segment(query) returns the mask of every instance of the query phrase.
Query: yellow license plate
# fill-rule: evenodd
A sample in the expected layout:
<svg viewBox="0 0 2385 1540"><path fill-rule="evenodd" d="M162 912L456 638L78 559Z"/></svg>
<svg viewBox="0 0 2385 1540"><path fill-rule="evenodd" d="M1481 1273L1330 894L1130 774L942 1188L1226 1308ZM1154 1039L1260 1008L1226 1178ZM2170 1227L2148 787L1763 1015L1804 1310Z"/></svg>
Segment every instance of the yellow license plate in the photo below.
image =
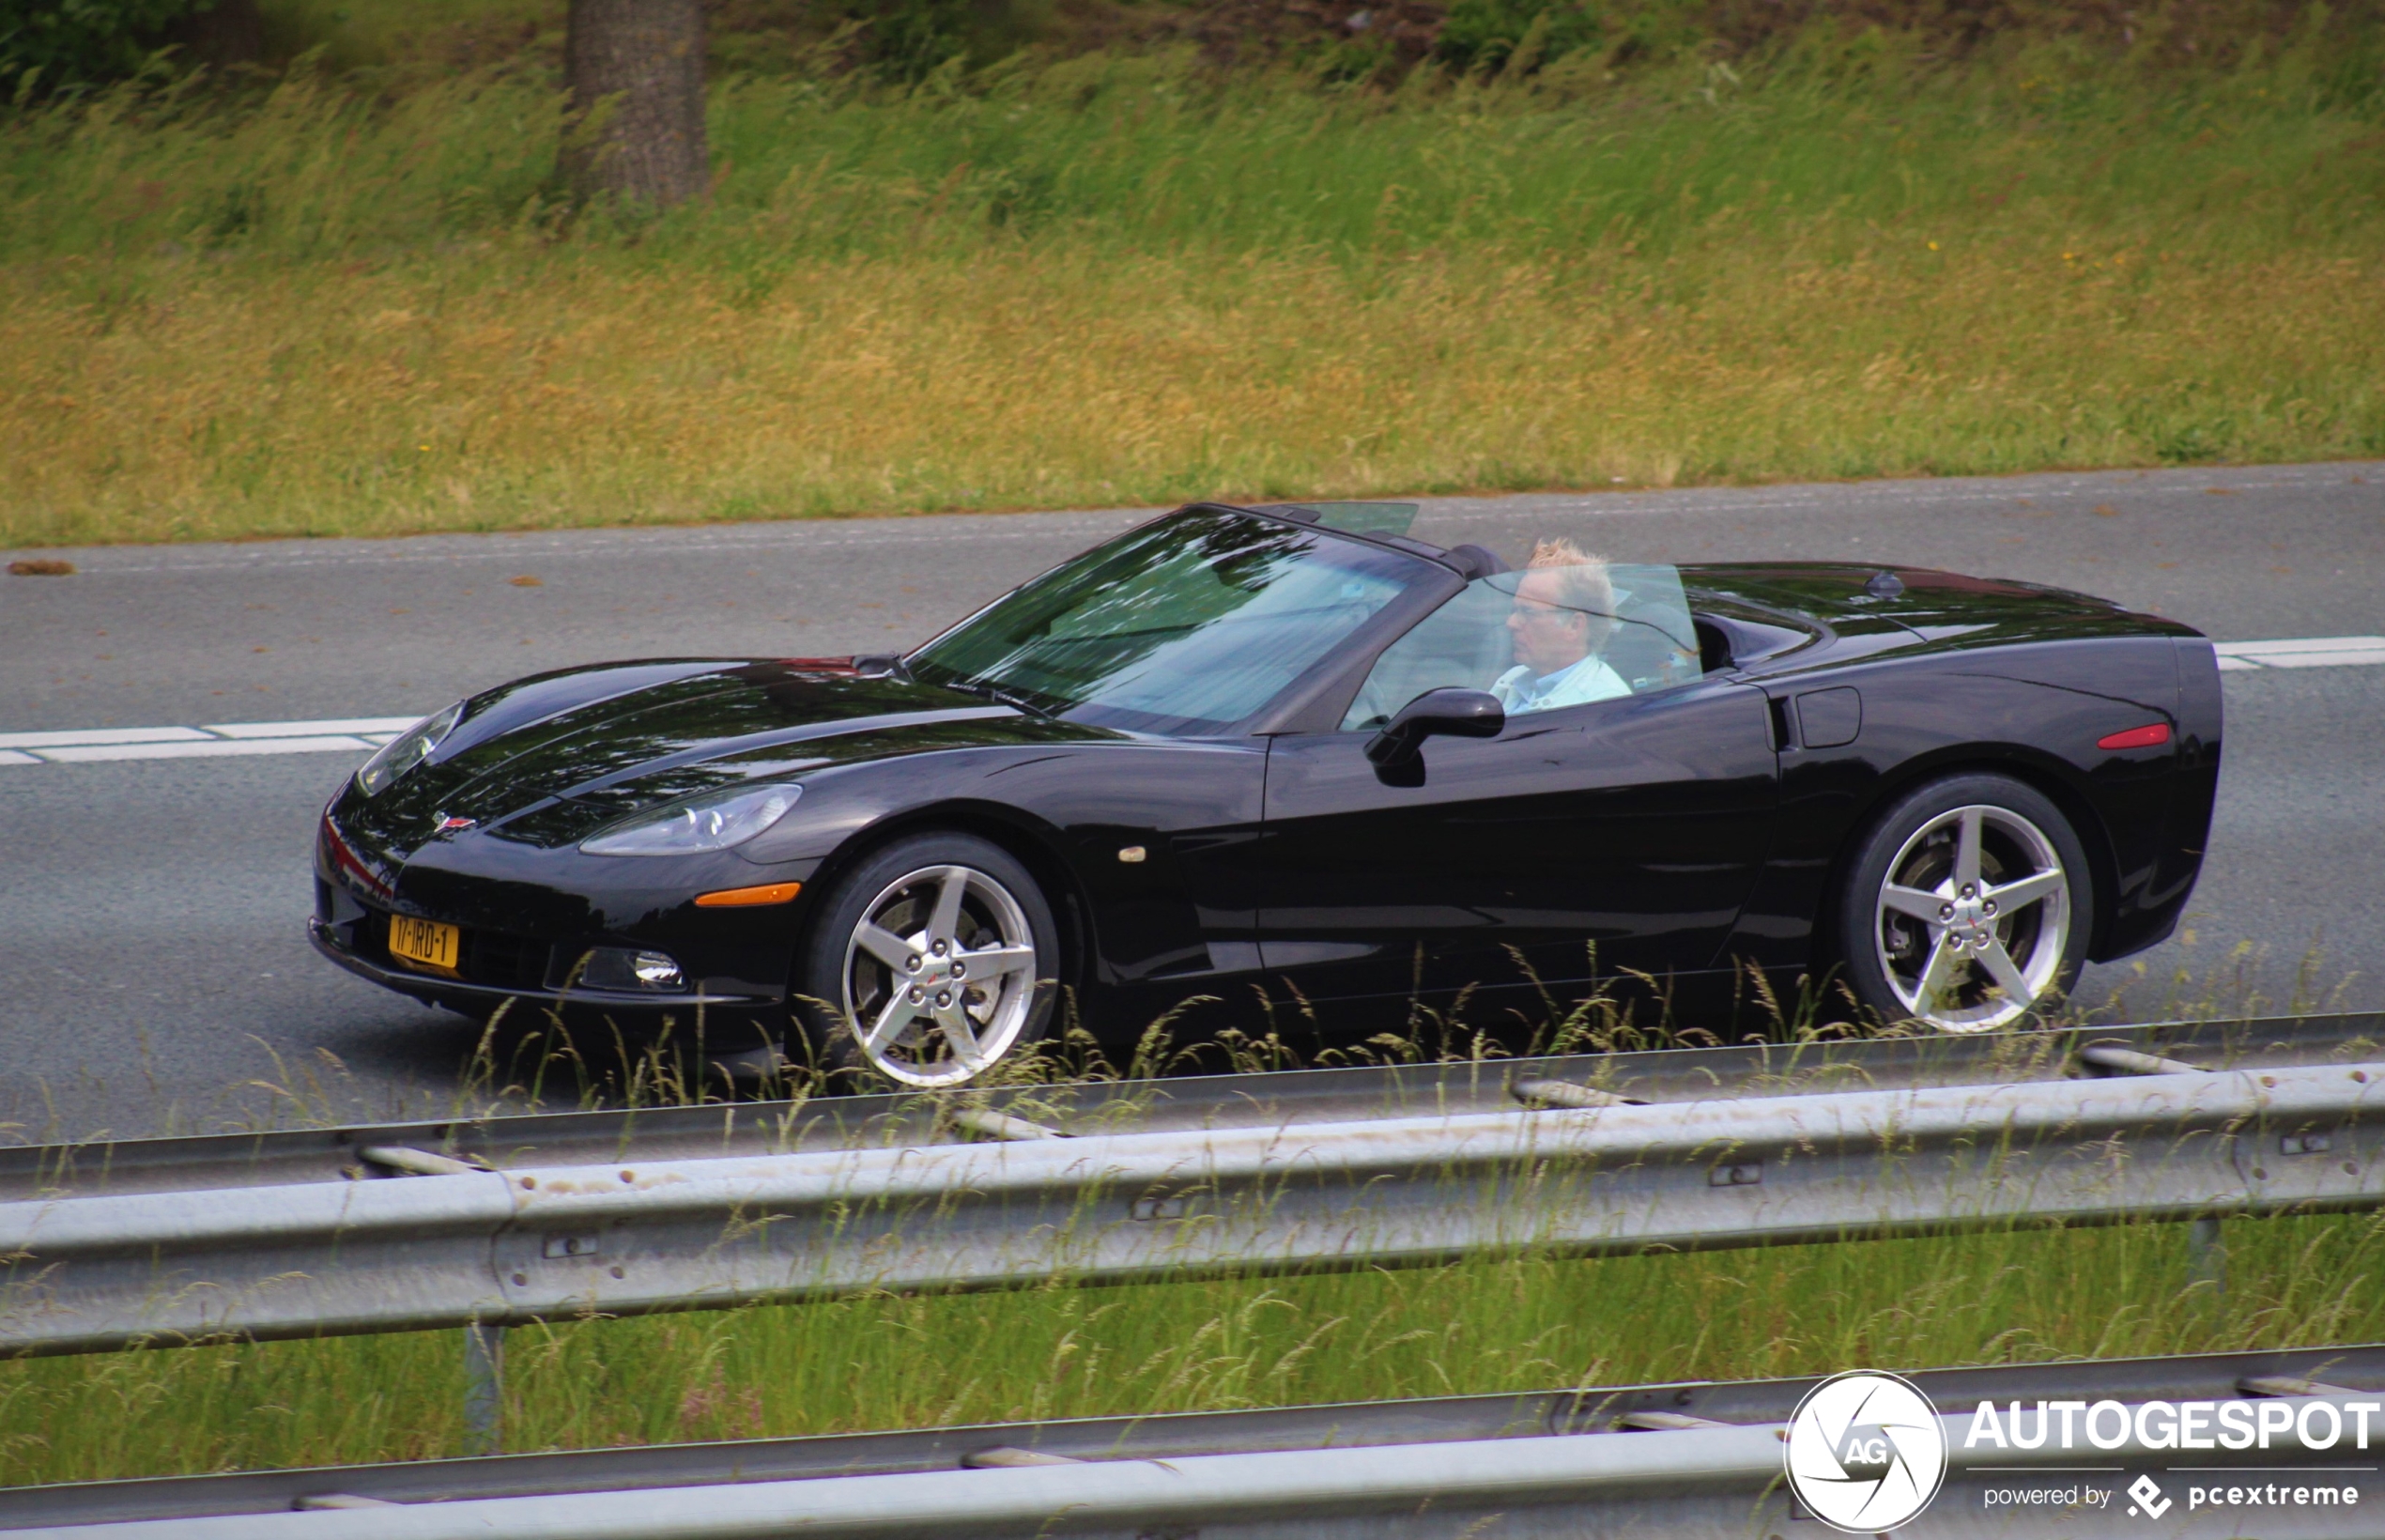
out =
<svg viewBox="0 0 2385 1540"><path fill-rule="evenodd" d="M457 926L400 916L391 916L388 947L392 955L401 961L451 975L455 972L460 953L460 930Z"/></svg>

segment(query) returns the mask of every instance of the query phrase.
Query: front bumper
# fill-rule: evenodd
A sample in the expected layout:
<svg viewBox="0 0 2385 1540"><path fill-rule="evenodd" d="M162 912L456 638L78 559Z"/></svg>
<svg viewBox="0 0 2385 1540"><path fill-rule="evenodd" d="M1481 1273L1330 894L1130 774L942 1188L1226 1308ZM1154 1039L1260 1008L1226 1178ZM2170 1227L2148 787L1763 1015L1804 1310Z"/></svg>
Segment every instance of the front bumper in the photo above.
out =
<svg viewBox="0 0 2385 1540"><path fill-rule="evenodd" d="M804 884L819 865L809 860L760 867L731 852L696 858L608 860L470 836L437 840L400 856L341 828L338 807L327 810L316 843L313 943L327 958L361 978L420 1000L475 1010L515 999L547 1009L658 1017L697 1009L729 1009L764 1017L784 1010L804 904L700 908L697 894L769 880ZM624 978L605 978L600 988L579 982L592 947L650 949L669 955L683 969L684 988L640 991ZM387 947L392 914L455 926L461 937L453 971L415 968Z"/></svg>
<svg viewBox="0 0 2385 1540"><path fill-rule="evenodd" d="M545 1007L580 1010L598 1009L621 1012L659 1013L690 1007L771 1009L783 1003L773 996L742 993L602 991L578 987L556 989L509 988L425 974L372 961L341 944L338 928L318 917L309 917L308 939L321 955L362 978L428 1003L486 1008L508 1000L535 1001Z"/></svg>

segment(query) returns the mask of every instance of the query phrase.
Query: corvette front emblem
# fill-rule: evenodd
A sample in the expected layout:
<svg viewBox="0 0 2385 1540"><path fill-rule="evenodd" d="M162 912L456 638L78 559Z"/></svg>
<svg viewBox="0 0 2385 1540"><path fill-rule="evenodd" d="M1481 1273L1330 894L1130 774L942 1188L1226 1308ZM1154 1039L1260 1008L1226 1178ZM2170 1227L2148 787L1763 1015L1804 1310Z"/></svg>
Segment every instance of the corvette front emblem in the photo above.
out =
<svg viewBox="0 0 2385 1540"><path fill-rule="evenodd" d="M472 818L449 816L442 813L438 816L438 824L435 833L447 834L470 828L476 824L477 820Z"/></svg>

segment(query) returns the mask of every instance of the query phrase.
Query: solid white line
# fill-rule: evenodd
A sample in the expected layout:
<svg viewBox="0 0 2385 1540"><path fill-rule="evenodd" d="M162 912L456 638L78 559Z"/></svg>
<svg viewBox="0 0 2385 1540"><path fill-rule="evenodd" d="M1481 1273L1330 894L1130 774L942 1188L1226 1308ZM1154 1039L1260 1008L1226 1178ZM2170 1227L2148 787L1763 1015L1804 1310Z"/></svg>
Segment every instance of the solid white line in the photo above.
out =
<svg viewBox="0 0 2385 1540"><path fill-rule="evenodd" d="M204 741L208 735L192 727L150 727L146 728L96 729L0 734L0 748L38 749L68 746Z"/></svg>
<svg viewBox="0 0 2385 1540"><path fill-rule="evenodd" d="M2273 653L2367 652L2385 649L2385 636L2344 637L2238 641L2215 644L2220 651L2245 655L2257 656Z"/></svg>
<svg viewBox="0 0 2385 1540"><path fill-rule="evenodd" d="M2219 666L2223 671L2265 671L2273 670L2385 664L2385 649L2362 654L2327 653L2263 654L2257 657L2243 657L2225 654L2220 655Z"/></svg>
<svg viewBox="0 0 2385 1540"><path fill-rule="evenodd" d="M336 718L314 721L258 722L206 725L204 731L227 739L254 739L346 734L397 734L413 726L421 717Z"/></svg>
<svg viewBox="0 0 2385 1540"><path fill-rule="evenodd" d="M375 747L356 735L240 740L208 739L203 741L115 746L68 747L41 751L41 758L50 762L82 762L201 758L308 752L346 751L363 752Z"/></svg>
<svg viewBox="0 0 2385 1540"><path fill-rule="evenodd" d="M0 765L14 764L30 764L43 762L32 755L13 750L0 749Z"/></svg>
<svg viewBox="0 0 2385 1540"><path fill-rule="evenodd" d="M2221 670L2229 671L2385 664L2385 637L2358 637L2290 639L2219 643L2216 647Z"/></svg>

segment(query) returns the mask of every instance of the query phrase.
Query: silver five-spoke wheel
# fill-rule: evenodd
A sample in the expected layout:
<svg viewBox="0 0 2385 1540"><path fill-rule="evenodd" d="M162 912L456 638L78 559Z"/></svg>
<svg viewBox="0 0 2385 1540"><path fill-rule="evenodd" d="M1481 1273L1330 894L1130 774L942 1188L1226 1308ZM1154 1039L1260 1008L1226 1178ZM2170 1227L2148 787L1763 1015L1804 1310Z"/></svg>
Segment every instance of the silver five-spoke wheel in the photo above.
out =
<svg viewBox="0 0 2385 1540"><path fill-rule="evenodd" d="M1019 900L993 876L966 865L947 864L917 868L885 886L864 908L847 945L842 970L843 1008L864 1058L880 1072L901 1084L932 1088L973 1079L1008 1052L1031 1018L1039 972L1034 933Z"/></svg>
<svg viewBox="0 0 2385 1540"><path fill-rule="evenodd" d="M1949 1032L1986 1032L2016 1022L2058 982L2072 926L2068 880L2054 841L2037 824L2008 808L1973 804L1938 813L1909 836L1891 861L1878 894L1871 933L1881 972L1907 1015Z"/></svg>

